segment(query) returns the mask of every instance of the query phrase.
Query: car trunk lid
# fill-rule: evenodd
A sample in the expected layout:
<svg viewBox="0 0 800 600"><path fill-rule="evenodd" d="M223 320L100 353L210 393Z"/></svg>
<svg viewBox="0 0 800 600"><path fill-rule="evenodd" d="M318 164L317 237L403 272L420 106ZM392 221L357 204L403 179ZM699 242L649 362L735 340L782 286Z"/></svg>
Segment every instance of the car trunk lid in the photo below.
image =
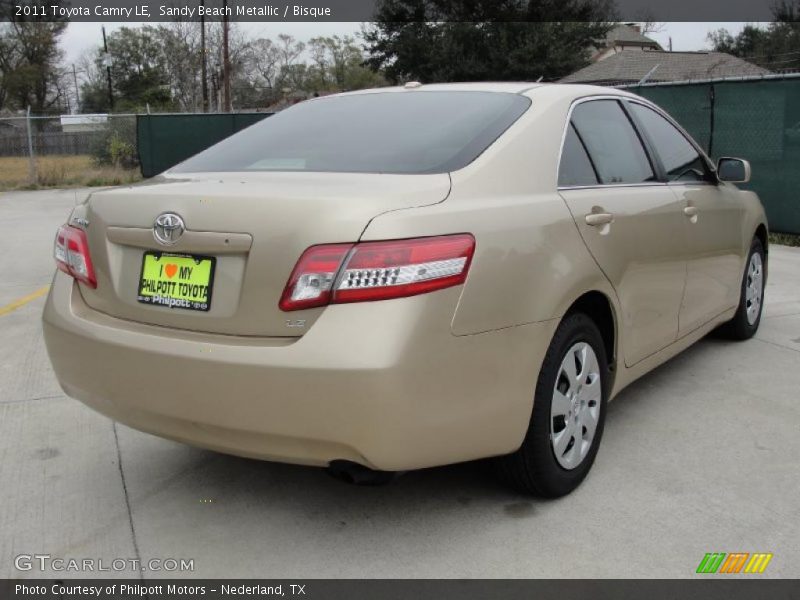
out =
<svg viewBox="0 0 800 600"><path fill-rule="evenodd" d="M300 337L325 309L321 308L285 313L277 306L290 273L304 250L311 245L357 241L372 218L384 212L442 202L450 191L449 175L400 175L282 172L278 173L235 173L164 176L140 185L97 192L90 197L84 209L89 246L98 281L97 289L80 286L84 301L94 309L119 318L172 328L235 335ZM141 303L138 299L145 252L168 253L159 258L179 279L185 261L170 260L170 255L213 257L215 263L208 311ZM181 216L186 231L173 246L162 245L153 237L155 219L166 212Z"/></svg>

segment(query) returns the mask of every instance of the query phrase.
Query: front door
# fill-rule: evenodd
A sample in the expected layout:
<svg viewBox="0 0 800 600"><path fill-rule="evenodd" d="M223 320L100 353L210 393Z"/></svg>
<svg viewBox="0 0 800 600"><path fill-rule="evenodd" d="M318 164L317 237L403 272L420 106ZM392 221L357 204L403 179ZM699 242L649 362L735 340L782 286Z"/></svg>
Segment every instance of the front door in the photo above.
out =
<svg viewBox="0 0 800 600"><path fill-rule="evenodd" d="M678 199L684 213L684 228L686 232L687 266L686 286L679 315L679 336L686 335L712 320L726 310L736 306L739 299L743 259L741 248L745 246L741 238L742 206L737 200L737 190L731 186L718 184L706 161L689 138L664 116L648 106L637 102L629 102L631 113L656 150L669 186Z"/></svg>

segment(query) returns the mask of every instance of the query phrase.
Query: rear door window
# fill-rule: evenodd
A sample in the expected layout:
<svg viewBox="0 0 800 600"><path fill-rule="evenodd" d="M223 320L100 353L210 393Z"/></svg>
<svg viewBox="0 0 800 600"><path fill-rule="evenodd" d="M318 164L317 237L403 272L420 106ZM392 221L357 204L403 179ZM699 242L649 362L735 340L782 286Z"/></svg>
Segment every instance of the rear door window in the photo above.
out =
<svg viewBox="0 0 800 600"><path fill-rule="evenodd" d="M598 185L597 175L583 144L571 123L567 129L559 169L558 186L563 187Z"/></svg>
<svg viewBox="0 0 800 600"><path fill-rule="evenodd" d="M602 184L636 184L656 181L657 177L649 160L641 140L619 103L615 100L593 100L578 104L574 109L572 115L572 123L585 146Z"/></svg>

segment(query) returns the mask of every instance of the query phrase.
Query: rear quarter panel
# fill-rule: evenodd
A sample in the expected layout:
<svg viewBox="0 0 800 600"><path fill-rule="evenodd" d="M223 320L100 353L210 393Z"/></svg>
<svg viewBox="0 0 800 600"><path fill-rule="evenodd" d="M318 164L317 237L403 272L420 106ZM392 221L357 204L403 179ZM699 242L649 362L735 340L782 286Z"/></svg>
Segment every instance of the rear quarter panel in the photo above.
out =
<svg viewBox="0 0 800 600"><path fill-rule="evenodd" d="M475 236L476 248L469 274L452 321L452 332L457 335L468 335L525 324L560 318L576 298L587 291L598 290L612 298L613 291L586 249L560 196L553 194L538 196L498 196L467 201L452 198L437 206L399 211L376 218L367 229L362 239L386 239L468 232Z"/></svg>
<svg viewBox="0 0 800 600"><path fill-rule="evenodd" d="M451 196L438 205L387 213L373 219L361 239L385 239L468 232L476 237L476 253L452 323L454 335L467 335L560 318L579 295L592 290L602 291L616 307L614 292L584 245L569 211L556 189L558 157L570 99L544 89L531 94L532 106L512 127L470 165L452 174Z"/></svg>

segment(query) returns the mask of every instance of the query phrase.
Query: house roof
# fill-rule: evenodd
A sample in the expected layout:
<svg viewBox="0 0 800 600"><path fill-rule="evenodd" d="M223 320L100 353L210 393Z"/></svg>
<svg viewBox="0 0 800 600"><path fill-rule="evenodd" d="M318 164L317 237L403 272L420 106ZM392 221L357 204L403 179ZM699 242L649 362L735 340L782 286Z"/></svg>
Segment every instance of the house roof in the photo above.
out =
<svg viewBox="0 0 800 600"><path fill-rule="evenodd" d="M661 49L660 43L642 34L635 28L629 25L621 24L611 28L606 37L605 47L611 47L617 45L651 46L656 48Z"/></svg>
<svg viewBox="0 0 800 600"><path fill-rule="evenodd" d="M768 75L767 70L726 53L714 52L683 52L643 51L641 52L620 52L601 61L594 63L563 78L562 83L637 83L656 66L647 82L681 81L724 77Z"/></svg>

